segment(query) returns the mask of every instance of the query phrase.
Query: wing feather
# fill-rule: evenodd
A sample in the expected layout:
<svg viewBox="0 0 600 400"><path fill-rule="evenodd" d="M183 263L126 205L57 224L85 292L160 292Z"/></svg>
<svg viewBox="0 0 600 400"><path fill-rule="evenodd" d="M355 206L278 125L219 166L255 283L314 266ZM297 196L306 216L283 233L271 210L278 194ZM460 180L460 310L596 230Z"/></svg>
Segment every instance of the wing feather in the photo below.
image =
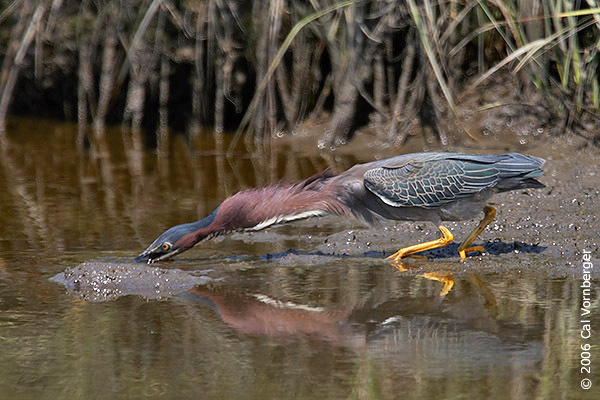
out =
<svg viewBox="0 0 600 400"><path fill-rule="evenodd" d="M434 160L414 161L397 166L386 166L369 169L364 175L364 183L368 190L376 195L387 204L398 207L407 207L436 208L456 200L473 195L487 188L495 186L499 180L499 171L490 163L484 163L479 160L435 159Z"/></svg>

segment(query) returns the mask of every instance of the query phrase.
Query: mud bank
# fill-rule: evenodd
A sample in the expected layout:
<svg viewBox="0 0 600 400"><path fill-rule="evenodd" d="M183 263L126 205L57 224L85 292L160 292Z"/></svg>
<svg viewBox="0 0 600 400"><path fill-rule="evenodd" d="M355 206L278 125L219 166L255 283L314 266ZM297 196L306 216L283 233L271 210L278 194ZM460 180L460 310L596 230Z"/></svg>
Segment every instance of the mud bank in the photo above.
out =
<svg viewBox="0 0 600 400"><path fill-rule="evenodd" d="M190 273L177 269L150 268L144 264L116 263L86 262L74 267L69 268L53 277L52 280L65 286L69 294L90 302L100 302L112 300L125 295L135 295L150 299L158 299L170 297L189 290L195 286L204 285L213 280L201 272Z"/></svg>

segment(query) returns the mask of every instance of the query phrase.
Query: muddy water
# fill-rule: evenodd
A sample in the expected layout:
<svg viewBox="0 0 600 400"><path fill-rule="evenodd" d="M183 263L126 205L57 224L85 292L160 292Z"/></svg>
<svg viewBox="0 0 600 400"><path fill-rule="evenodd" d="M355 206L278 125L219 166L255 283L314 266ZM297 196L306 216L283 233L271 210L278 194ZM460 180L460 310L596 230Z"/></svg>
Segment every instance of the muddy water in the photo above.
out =
<svg viewBox="0 0 600 400"><path fill-rule="evenodd" d="M32 121L14 120L0 160L0 398L212 398L279 399L350 398L597 399L600 382L598 267L593 270L589 306L593 330L590 339L581 338L582 275L583 251L588 249L595 264L599 260L598 189L599 152L576 141L541 140L536 147L490 147L489 152L517 150L548 158L544 190L505 194L494 199L499 218L480 237L486 253L459 263L455 245L394 267L380 259L402 246L437 236L435 227L419 223L388 224L372 230L354 222L326 218L249 234L239 233L201 244L175 261L149 267L130 264L131 259L168 226L205 217L226 196L246 187L301 178L328 167L341 171L356 162L392 155L393 150L354 144L346 150L319 154L287 140L268 145L276 151L223 153L227 145L201 135L189 142L175 137L168 154L125 152L121 132L108 132L106 142L80 152L75 144L76 127ZM581 372L581 345L591 344L591 375ZM463 237L475 222L448 224L458 238ZM585 392L579 383L588 377L594 386Z"/></svg>

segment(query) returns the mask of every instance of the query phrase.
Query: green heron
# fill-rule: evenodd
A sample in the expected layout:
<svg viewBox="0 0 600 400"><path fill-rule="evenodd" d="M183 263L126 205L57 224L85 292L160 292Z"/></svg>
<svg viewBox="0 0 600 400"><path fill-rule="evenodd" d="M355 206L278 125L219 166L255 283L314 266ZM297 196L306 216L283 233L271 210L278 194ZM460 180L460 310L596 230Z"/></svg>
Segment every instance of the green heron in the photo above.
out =
<svg viewBox="0 0 600 400"><path fill-rule="evenodd" d="M543 184L534 179L542 174L543 159L516 153L500 155L476 155L437 152L408 154L363 164L359 164L337 175L327 170L295 184L277 184L257 189L243 190L228 198L208 216L196 222L173 226L162 234L134 260L151 262L168 259L191 248L200 241L233 231L257 231L268 227L302 219L327 215L354 217L372 225L383 219L411 221L431 221L437 225L442 235L439 239L403 248L387 258L396 261L415 253L448 245L453 239L452 233L441 222L472 219L483 209L484 217L458 248L459 257L464 260L468 252L484 250L481 246L470 247L476 238L495 217L495 209L487 204L492 195L499 192L528 188L543 188Z"/></svg>

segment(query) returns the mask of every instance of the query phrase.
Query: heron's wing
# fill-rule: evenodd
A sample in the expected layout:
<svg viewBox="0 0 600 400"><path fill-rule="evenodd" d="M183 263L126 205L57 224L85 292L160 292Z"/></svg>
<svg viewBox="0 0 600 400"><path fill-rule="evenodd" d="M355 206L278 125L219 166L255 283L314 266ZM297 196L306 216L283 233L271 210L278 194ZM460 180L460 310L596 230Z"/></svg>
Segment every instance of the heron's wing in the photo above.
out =
<svg viewBox="0 0 600 400"><path fill-rule="evenodd" d="M367 170L364 175L364 183L366 188L387 204L396 207L411 207L434 208L477 193L484 189L495 186L499 179L499 172L489 160L482 161L467 159L435 159L431 160L411 160L400 165L378 167Z"/></svg>

